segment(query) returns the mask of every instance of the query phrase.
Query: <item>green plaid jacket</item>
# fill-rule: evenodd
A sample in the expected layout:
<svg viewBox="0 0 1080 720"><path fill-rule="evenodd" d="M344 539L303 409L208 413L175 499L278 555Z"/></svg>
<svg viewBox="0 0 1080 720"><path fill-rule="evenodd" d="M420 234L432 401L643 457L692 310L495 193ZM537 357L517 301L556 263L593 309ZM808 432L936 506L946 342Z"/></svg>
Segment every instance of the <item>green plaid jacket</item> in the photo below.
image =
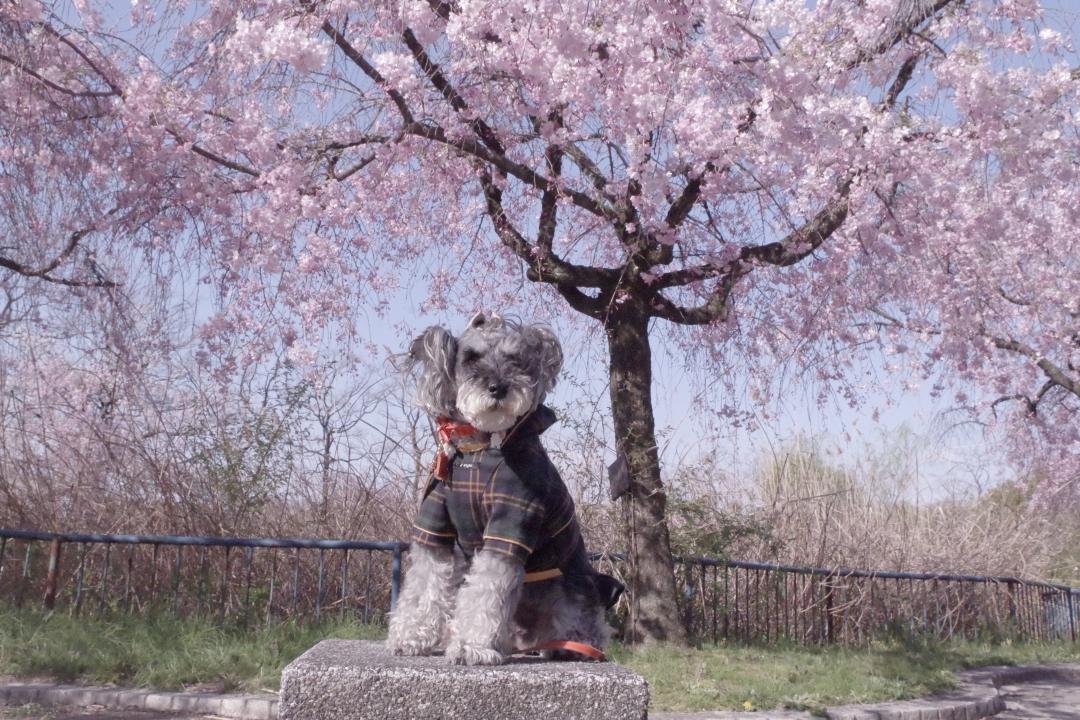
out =
<svg viewBox="0 0 1080 720"><path fill-rule="evenodd" d="M588 567L583 542L575 519L573 499L540 443L538 436L555 422L555 415L548 407L541 406L509 432L500 449L490 448L454 455L447 480L431 479L414 526L412 542L434 547L452 547L456 542L468 558L483 548L510 556L523 562L527 573L557 568L579 570Z"/></svg>

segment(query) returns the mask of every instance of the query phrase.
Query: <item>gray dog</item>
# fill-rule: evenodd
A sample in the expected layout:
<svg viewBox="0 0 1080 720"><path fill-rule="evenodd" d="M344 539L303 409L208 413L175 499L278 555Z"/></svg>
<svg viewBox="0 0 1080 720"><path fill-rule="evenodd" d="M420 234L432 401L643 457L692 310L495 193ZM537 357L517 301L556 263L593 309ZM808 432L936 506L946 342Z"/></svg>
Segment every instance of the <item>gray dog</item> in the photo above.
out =
<svg viewBox="0 0 1080 720"><path fill-rule="evenodd" d="M561 347L549 329L480 312L458 339L441 327L431 327L413 341L404 365L417 378L416 403L438 421L440 454L415 523L406 582L390 620L388 644L396 655L428 655L443 646L450 662L473 665L499 665L511 652L540 648L558 658L567 654L551 646L603 648L609 637L603 611L614 603L624 588L615 580L595 572L588 561L570 495L539 441L539 435L556 420L542 401L554 385L563 361ZM470 564L463 581L455 570L455 544Z"/></svg>

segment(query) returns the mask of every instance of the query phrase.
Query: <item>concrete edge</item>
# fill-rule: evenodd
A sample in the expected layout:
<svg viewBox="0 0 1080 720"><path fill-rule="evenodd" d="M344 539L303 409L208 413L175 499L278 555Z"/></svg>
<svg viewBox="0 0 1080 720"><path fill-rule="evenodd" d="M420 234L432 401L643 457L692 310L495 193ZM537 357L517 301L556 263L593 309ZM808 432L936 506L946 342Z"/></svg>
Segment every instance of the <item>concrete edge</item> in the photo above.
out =
<svg viewBox="0 0 1080 720"><path fill-rule="evenodd" d="M857 706L845 706L827 709L826 716L831 720L978 720L998 714L1007 709L998 689L1005 685L1046 680L1058 680L1080 683L1080 666L1062 665L1041 666L994 666L956 673L960 682L957 690L935 698Z"/></svg>
<svg viewBox="0 0 1080 720"><path fill-rule="evenodd" d="M11 683L0 685L0 705L83 706L95 705L113 709L186 712L195 714L212 715L239 720L278 720L278 696L271 694L234 694L171 692L39 683Z"/></svg>
<svg viewBox="0 0 1080 720"><path fill-rule="evenodd" d="M826 709L826 717L830 720L978 720L998 714L1006 709L1005 703L995 687L987 687L963 682L958 689L945 696L914 700L889 702L871 705L845 706Z"/></svg>

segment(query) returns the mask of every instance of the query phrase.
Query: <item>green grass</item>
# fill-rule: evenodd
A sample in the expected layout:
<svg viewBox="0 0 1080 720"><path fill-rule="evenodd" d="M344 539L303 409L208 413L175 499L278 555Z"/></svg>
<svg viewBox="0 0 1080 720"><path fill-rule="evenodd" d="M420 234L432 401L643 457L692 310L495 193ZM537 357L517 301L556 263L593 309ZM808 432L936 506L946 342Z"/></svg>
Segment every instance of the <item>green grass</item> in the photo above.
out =
<svg viewBox="0 0 1080 720"><path fill-rule="evenodd" d="M659 647L630 650L614 647L611 657L646 677L650 684L653 710L686 711L717 709L794 709L821 712L825 707L853 703L868 703L924 696L955 687L954 671L982 666L1056 662L1080 662L1080 645L1063 642L1053 643L996 644L960 641L945 643L878 643L866 648L747 647L718 645L692 649Z"/></svg>
<svg viewBox="0 0 1080 720"><path fill-rule="evenodd" d="M375 639L384 636L384 629L348 622L329 622L316 626L287 623L264 628L245 629L233 626L218 626L205 619L178 619L167 614L151 617L70 618L66 613L43 614L37 611L0 609L0 674L23 676L45 676L68 680L173 689L204 683L220 685L224 691L277 689L282 667L325 637Z"/></svg>
<svg viewBox="0 0 1080 720"><path fill-rule="evenodd" d="M917 697L952 688L955 670L980 666L1056 662L1080 662L1080 643L1023 644L961 642L938 644L896 642L876 644L864 649L780 647L709 646L693 649L657 647L632 650L615 646L611 657L645 676L651 685L653 711L787 708L820 711L824 706ZM282 667L324 637L381 639L385 629L348 622L328 622L318 626L285 624L262 628L221 627L206 619L179 619L166 615L151 617L72 618L65 614L0 608L0 674L172 689L202 684L215 685L225 690L259 691L277 689Z"/></svg>

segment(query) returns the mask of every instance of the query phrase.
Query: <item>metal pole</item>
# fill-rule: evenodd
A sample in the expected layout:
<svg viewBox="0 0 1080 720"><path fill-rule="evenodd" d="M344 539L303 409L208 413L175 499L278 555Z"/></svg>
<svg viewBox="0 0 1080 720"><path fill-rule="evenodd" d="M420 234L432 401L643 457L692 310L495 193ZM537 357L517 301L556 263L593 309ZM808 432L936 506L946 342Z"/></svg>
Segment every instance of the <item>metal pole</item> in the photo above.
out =
<svg viewBox="0 0 1080 720"><path fill-rule="evenodd" d="M51 541L46 582L43 602L45 610L50 610L54 609L58 580L61 552L61 539L55 538Z"/></svg>
<svg viewBox="0 0 1080 720"><path fill-rule="evenodd" d="M402 566L402 549L400 545L394 548L392 552L391 585L391 610L395 609L400 589Z"/></svg>
<svg viewBox="0 0 1080 720"><path fill-rule="evenodd" d="M1077 628L1074 605L1074 592L1071 588L1065 591L1067 604L1068 604L1071 635L1073 643L1077 642Z"/></svg>
<svg viewBox="0 0 1080 720"><path fill-rule="evenodd" d="M324 586L325 574L325 550L319 549L317 584L315 603L315 619L318 623L321 618L321 609Z"/></svg>

